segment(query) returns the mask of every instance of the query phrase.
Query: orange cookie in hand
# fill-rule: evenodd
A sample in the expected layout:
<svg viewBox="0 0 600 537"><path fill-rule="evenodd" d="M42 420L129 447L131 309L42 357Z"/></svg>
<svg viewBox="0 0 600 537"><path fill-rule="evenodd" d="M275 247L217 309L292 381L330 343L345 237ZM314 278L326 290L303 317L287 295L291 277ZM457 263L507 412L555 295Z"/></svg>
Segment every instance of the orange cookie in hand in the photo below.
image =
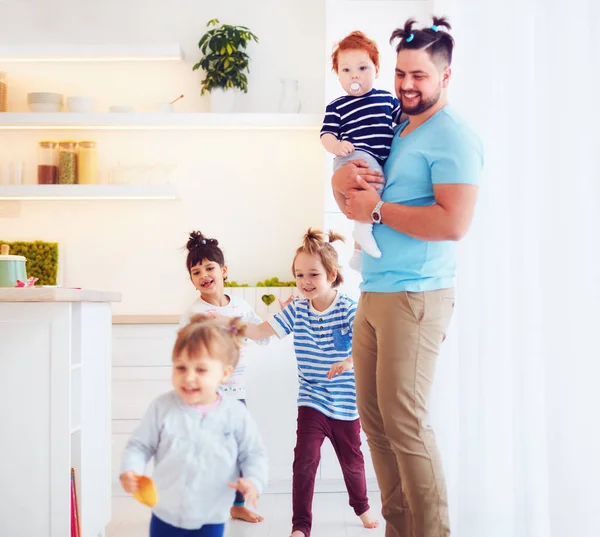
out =
<svg viewBox="0 0 600 537"><path fill-rule="evenodd" d="M139 501L139 502L152 508L155 506L158 500L158 495L154 483L152 479L146 476L139 476L138 479L139 491L133 494L134 498Z"/></svg>

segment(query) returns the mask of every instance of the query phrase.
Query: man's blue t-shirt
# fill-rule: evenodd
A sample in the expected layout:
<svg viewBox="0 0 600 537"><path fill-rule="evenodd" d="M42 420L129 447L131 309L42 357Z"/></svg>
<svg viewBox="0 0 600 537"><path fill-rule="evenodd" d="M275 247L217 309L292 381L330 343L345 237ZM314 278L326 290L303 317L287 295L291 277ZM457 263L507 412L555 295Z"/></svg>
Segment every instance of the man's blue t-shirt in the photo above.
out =
<svg viewBox="0 0 600 537"><path fill-rule="evenodd" d="M415 130L402 139L399 135L409 122L404 122L396 127L389 157L384 168L386 183L382 197L383 201L413 206L426 206L435 204L433 186L437 184L478 184L483 162L483 150L481 140L460 118L452 109L446 106ZM382 252L381 259L362 253L362 291L370 292L429 291L453 287L456 268L456 241L425 241L410 237L385 225L373 225L375 239Z"/></svg>

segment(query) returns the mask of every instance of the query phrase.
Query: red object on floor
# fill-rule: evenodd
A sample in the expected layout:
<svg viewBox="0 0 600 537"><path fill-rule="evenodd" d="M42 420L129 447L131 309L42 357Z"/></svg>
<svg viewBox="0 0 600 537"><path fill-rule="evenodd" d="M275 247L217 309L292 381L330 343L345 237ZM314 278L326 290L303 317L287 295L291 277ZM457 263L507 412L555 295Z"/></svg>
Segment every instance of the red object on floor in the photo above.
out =
<svg viewBox="0 0 600 537"><path fill-rule="evenodd" d="M77 502L77 497L76 490L74 469L71 469L71 537L81 537Z"/></svg>

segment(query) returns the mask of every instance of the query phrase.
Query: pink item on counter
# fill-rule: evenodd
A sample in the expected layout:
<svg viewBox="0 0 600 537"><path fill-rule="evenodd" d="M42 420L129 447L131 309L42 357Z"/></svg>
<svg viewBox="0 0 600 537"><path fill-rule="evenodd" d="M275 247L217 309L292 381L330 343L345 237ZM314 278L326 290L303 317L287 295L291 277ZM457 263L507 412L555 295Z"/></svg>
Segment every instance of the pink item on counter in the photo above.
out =
<svg viewBox="0 0 600 537"><path fill-rule="evenodd" d="M17 283L16 283L15 287L19 288L30 287L34 287L36 282L38 281L38 278L33 277L29 278L28 278L26 282L22 282L22 281L17 279Z"/></svg>

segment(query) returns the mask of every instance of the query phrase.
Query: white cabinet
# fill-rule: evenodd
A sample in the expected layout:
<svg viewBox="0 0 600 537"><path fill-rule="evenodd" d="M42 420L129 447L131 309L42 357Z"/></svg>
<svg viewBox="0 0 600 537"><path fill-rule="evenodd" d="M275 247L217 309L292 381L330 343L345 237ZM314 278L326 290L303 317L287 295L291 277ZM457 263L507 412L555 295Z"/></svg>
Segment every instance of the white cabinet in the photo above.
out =
<svg viewBox="0 0 600 537"><path fill-rule="evenodd" d="M2 432L2 456L0 460L0 481L3 491L0 507L0 535L15 537L64 537L70 535L71 521L70 492L70 470L75 470L82 537L102 537L111 517L110 498L110 403L111 307L108 302L36 302L4 301L0 290L0 428ZM85 299L84 291L77 298Z"/></svg>

